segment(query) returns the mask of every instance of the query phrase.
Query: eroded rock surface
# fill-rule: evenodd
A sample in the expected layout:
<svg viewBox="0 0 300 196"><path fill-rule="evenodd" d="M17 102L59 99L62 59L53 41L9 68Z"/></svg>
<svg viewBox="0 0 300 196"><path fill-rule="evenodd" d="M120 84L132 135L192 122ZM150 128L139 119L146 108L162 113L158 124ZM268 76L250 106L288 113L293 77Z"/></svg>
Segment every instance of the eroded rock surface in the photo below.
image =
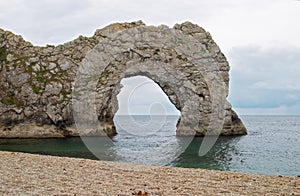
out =
<svg viewBox="0 0 300 196"><path fill-rule="evenodd" d="M117 23L96 31L93 37L88 38L81 36L73 41L56 46L37 47L8 31L0 30L0 137L55 137L78 136L78 132L75 127L74 120L87 122L92 121L97 124L97 130L92 126L81 135L93 135L116 134L112 119L118 109L117 96L121 88L120 82L122 78L137 75L144 75L155 81L168 96L170 100L181 112L181 118L177 128L177 135L190 135L219 134L218 130L224 135L246 134L246 129L226 99L228 95L229 67L225 57L213 40L208 32L198 26L188 22L175 25L172 29L165 26L155 27L145 26L142 21L130 23ZM80 100L85 100L83 104Z"/></svg>

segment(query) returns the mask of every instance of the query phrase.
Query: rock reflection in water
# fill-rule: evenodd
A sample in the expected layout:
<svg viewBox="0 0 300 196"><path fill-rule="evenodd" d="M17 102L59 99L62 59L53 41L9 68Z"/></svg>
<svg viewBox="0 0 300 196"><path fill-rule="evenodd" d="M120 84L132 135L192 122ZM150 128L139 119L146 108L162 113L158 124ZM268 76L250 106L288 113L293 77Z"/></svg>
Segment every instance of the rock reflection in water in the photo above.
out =
<svg viewBox="0 0 300 196"><path fill-rule="evenodd" d="M201 145L203 137L195 137L186 150L175 160L169 165L177 167L198 168L214 169L219 170L229 170L232 158L232 153L237 153L237 148L236 150L235 145L238 141L240 137L238 136L234 137L230 136L220 136L215 144L211 150L204 156L198 156L199 149Z"/></svg>

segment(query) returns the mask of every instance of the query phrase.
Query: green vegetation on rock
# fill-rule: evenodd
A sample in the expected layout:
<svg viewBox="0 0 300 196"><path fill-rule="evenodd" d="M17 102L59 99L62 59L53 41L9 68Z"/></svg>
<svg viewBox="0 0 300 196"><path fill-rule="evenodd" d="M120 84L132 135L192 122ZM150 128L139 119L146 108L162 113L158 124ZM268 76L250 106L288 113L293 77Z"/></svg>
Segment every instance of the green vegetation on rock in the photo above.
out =
<svg viewBox="0 0 300 196"><path fill-rule="evenodd" d="M35 94L39 94L39 93L41 89L41 88L35 85L32 85L32 89Z"/></svg>
<svg viewBox="0 0 300 196"><path fill-rule="evenodd" d="M6 105L14 105L15 104L15 100L13 98L9 97L5 98L3 98L1 99L1 103L2 103Z"/></svg>
<svg viewBox="0 0 300 196"><path fill-rule="evenodd" d="M7 48L3 47L1 48L0 49L0 61L3 62L1 61L6 61L7 59L6 58L7 54L6 49Z"/></svg>
<svg viewBox="0 0 300 196"><path fill-rule="evenodd" d="M36 79L38 82L45 83L46 82L46 78L39 76L37 76Z"/></svg>

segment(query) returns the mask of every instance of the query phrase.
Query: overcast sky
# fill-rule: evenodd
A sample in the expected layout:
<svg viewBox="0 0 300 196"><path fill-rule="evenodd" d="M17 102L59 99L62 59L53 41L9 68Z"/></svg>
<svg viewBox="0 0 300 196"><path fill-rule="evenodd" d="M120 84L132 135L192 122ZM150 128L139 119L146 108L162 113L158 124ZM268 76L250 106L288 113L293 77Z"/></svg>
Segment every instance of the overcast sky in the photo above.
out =
<svg viewBox="0 0 300 196"><path fill-rule="evenodd" d="M72 40L80 35L92 36L95 30L114 22L120 22L142 20L149 25L165 24L171 26L177 23L188 21L196 23L209 31L226 56L231 66L230 101L239 114L300 114L300 27L299 23L300 17L300 1L292 0L192 0L185 1L171 0L119 0L34 0L0 0L0 27L21 35L27 40L36 45L57 44ZM155 83L150 89L148 83L149 94L155 97L162 92L158 89L154 92ZM151 99L144 98L143 103L149 106Z"/></svg>

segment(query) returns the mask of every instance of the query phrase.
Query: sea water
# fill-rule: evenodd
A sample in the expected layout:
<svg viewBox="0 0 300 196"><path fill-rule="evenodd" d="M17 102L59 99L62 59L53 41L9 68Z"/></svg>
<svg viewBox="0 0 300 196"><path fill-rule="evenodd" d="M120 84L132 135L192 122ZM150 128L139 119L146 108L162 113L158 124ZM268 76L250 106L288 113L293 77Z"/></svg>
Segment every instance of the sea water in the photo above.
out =
<svg viewBox="0 0 300 196"><path fill-rule="evenodd" d="M136 126L136 123L132 124L132 117L124 116L120 116L117 120L115 117L118 135L108 139L99 137L84 138L84 142L79 138L57 139L0 139L0 150L25 152L60 156L79 157L83 158L122 162L139 163L164 166L195 168L201 168L261 174L282 175L294 176L300 174L300 116L240 116L248 130L248 134L244 136L220 136L211 150L204 156L198 156L199 148L204 137L176 137L176 130L177 116L167 116L158 130L154 124L156 130L147 134L146 130L151 130L152 125L150 116L135 116L134 120L141 125L140 129L146 128L138 134L138 130L134 129L126 131L130 127ZM89 149L88 143L98 143L97 149Z"/></svg>

